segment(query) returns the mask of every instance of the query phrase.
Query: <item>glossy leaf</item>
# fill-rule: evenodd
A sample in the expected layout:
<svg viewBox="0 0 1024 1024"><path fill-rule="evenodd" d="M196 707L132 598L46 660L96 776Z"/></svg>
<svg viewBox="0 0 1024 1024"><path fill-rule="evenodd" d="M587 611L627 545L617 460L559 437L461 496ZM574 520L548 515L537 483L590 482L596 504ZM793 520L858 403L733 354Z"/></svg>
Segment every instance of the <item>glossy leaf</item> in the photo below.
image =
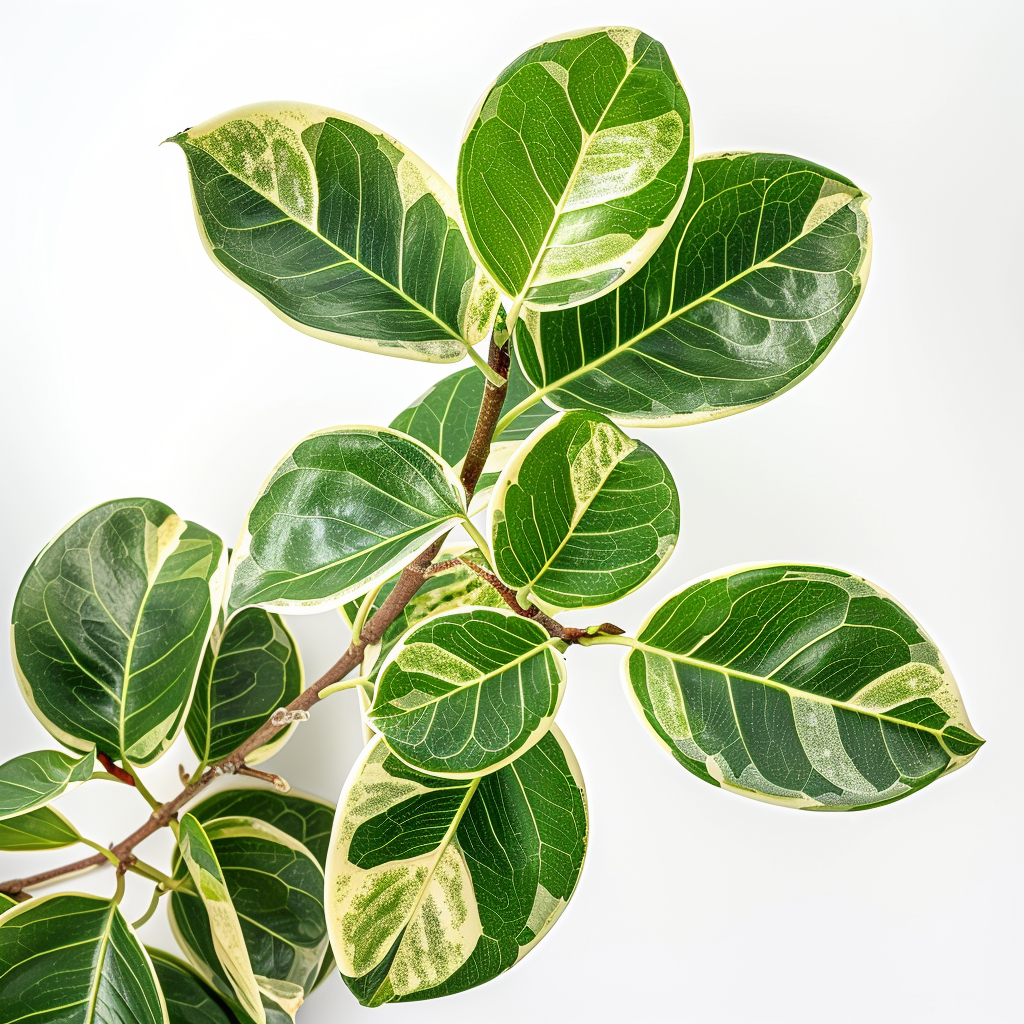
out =
<svg viewBox="0 0 1024 1024"><path fill-rule="evenodd" d="M722 417L768 401L790 388L820 363L853 315L866 283L870 258L870 236L866 208L869 197L844 177L802 159L770 154L729 154L698 157L681 214L655 255L635 277L612 294L567 313L528 314L517 326L516 346L524 371L550 403L559 408L589 408L626 424L653 426L681 425Z"/></svg>
<svg viewBox="0 0 1024 1024"><path fill-rule="evenodd" d="M410 628L430 615L472 606L505 608L506 604L499 593L467 565L458 565L448 570L428 577L417 592L402 609L392 624L385 632L379 644L366 648L363 664L363 673L375 678L384 661L395 645ZM441 562L461 556L476 565L490 569L485 556L478 548L457 544L449 544L442 548L435 561ZM398 577L385 584L375 599L371 610L371 614L380 608L390 593ZM342 612L350 628L358 611L358 603L354 602L343 606Z"/></svg>
<svg viewBox="0 0 1024 1024"><path fill-rule="evenodd" d="M497 572L506 584L545 606L558 609L594 607L614 601L636 590L661 568L675 546L680 526L679 498L670 471L653 450L627 436L603 416L582 410L560 414L535 432L514 455L498 479L490 504L491 543Z"/></svg>
<svg viewBox="0 0 1024 1024"><path fill-rule="evenodd" d="M458 192L469 237L478 258L512 302L515 313L521 302L537 307L567 307L602 294L634 273L657 247L676 215L690 170L692 147L688 101L662 45L636 29L614 27L582 32L546 41L523 54L503 71L483 97L470 120L458 163Z"/></svg>
<svg viewBox="0 0 1024 1024"><path fill-rule="evenodd" d="M214 866L220 877L208 876L202 900L188 891L176 890L169 899L172 931L192 964L221 997L257 1021L284 1022L294 1018L295 1012L315 983L328 943L323 908L323 871L310 851L287 833L249 815L217 818L201 826L190 813L190 833L201 832L207 839L200 855L201 862ZM179 838L182 859L175 867L175 877L184 877L187 869L196 881L196 872Z"/></svg>
<svg viewBox="0 0 1024 1024"><path fill-rule="evenodd" d="M0 1023L5 1024L28 1020L46 1024L168 1024L167 1013L151 960L113 901L79 893L62 893L32 899L0 915Z"/></svg>
<svg viewBox="0 0 1024 1024"><path fill-rule="evenodd" d="M565 688L564 646L531 620L504 609L473 608L430 617L405 635L382 666L368 719L398 757L418 770L454 778L470 778L495 770L528 750L549 730Z"/></svg>
<svg viewBox="0 0 1024 1024"><path fill-rule="evenodd" d="M450 467L420 442L396 431L374 427L344 427L315 433L298 444L275 469L247 517L241 541L232 558L229 613L250 605L284 609L291 613L313 612L336 606L367 591L390 576L465 515L464 490Z"/></svg>
<svg viewBox="0 0 1024 1024"><path fill-rule="evenodd" d="M80 836L72 824L60 813L49 807L40 807L20 815L0 820L0 850L15 851L54 849L70 846L80 841Z"/></svg>
<svg viewBox="0 0 1024 1024"><path fill-rule="evenodd" d="M234 616L224 629L223 623L214 631L205 653L193 701L185 725L186 734L193 751L203 765L224 758L270 717L276 709L288 705L303 689L303 669L298 647L280 617L259 608L249 608ZM291 726L245 758L249 765L257 764L276 753L295 729Z"/></svg>
<svg viewBox="0 0 1024 1024"><path fill-rule="evenodd" d="M6 893L0 892L0 914L11 908L19 905L19 902Z"/></svg>
<svg viewBox="0 0 1024 1024"><path fill-rule="evenodd" d="M95 745L107 755L145 767L160 757L179 733L220 600L226 558L221 540L203 527L184 521L165 505L150 499L126 499L102 504L77 519L43 550L25 576L14 604L12 640L14 660L23 695L42 724L61 742L74 749L88 751Z"/></svg>
<svg viewBox="0 0 1024 1024"><path fill-rule="evenodd" d="M983 742L973 731L948 666L930 638L901 606L873 584L839 570L816 566L766 565L735 570L692 584L657 607L640 631L638 649L629 654L624 665L628 690L643 722L682 765L704 780L741 794L799 808L856 809L885 803L910 794L968 761Z"/></svg>
<svg viewBox="0 0 1024 1024"><path fill-rule="evenodd" d="M94 768L95 756L92 750L78 758L58 751L44 750L18 756L0 766L0 819L9 818L48 804L66 791L90 779Z"/></svg>
<svg viewBox="0 0 1024 1024"><path fill-rule="evenodd" d="M166 1004L169 1024L237 1024L237 1020L231 1013L227 1006L205 982L187 964L166 952L150 947L145 947L153 964Z"/></svg>
<svg viewBox="0 0 1024 1024"><path fill-rule="evenodd" d="M352 771L339 806L328 861L326 892L331 939L343 978L364 1005L453 994L492 979L520 960L551 928L573 893L583 863L587 840L587 810L582 780L576 758L556 726L534 746L512 763L487 776L467 782L440 779L414 772L391 754L381 740L372 743Z"/></svg>
<svg viewBox="0 0 1024 1024"><path fill-rule="evenodd" d="M457 361L489 331L497 306L497 293L474 263L461 232L458 206L452 190L425 163L380 129L342 113L306 103L266 103L236 109L172 137L187 156L197 221L205 249L225 272L265 302L282 320L306 334L341 345L391 355L437 362Z"/></svg>

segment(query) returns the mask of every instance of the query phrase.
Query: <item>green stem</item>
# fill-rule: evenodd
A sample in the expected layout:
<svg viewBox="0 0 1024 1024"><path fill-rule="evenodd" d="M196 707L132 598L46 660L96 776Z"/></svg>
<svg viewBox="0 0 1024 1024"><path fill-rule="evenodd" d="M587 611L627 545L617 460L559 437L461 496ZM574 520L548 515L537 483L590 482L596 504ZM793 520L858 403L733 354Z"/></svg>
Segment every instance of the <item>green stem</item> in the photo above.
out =
<svg viewBox="0 0 1024 1024"><path fill-rule="evenodd" d="M462 525L476 545L484 555L488 565L494 566L494 559L487 541L472 522L468 515L463 521Z"/></svg>
<svg viewBox="0 0 1024 1024"><path fill-rule="evenodd" d="M168 891L181 887L181 883L173 879L149 864L136 858L134 862L128 865L128 870L158 884Z"/></svg>
<svg viewBox="0 0 1024 1024"><path fill-rule="evenodd" d="M501 417L496 424L492 440L492 443L498 439L503 431L510 425L515 418L539 402L543 396L543 392L539 390L533 392L530 396L519 403Z"/></svg>
<svg viewBox="0 0 1024 1024"><path fill-rule="evenodd" d="M79 840L84 844L94 849L100 853L116 867L120 864L119 860L115 854L109 849L81 835Z"/></svg>
<svg viewBox="0 0 1024 1024"><path fill-rule="evenodd" d="M492 369L484 359L477 353L473 347L467 345L466 348L467 353L472 361L483 374L488 381L496 387L504 387L506 381L496 371Z"/></svg>
<svg viewBox="0 0 1024 1024"><path fill-rule="evenodd" d="M323 688L318 695L318 699L323 699L334 693L354 688L360 686L365 686L369 681L367 676L361 676L340 681Z"/></svg>
<svg viewBox="0 0 1024 1024"><path fill-rule="evenodd" d="M156 911L160 898L166 891L159 886L155 886L152 898L148 908L140 918L133 922L131 926L134 930L138 930L150 920Z"/></svg>
<svg viewBox="0 0 1024 1024"><path fill-rule="evenodd" d="M123 760L122 765L134 781L135 787L154 811L162 806L162 801L156 799L143 784L138 773L127 760Z"/></svg>
<svg viewBox="0 0 1024 1024"><path fill-rule="evenodd" d="M383 587L386 581L382 581L379 585L369 591L365 596L358 610L352 625L351 634L352 639L355 643L359 641L365 623L376 599Z"/></svg>

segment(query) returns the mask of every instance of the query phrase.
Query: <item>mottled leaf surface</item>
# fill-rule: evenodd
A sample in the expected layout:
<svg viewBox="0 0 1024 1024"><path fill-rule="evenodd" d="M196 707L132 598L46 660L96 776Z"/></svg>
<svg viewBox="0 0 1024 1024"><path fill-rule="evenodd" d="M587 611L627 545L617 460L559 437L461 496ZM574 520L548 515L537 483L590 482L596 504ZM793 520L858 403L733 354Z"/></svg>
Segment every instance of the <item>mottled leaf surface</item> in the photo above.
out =
<svg viewBox="0 0 1024 1024"><path fill-rule="evenodd" d="M587 841L587 810L582 780L574 754L555 726L537 744L512 763L487 776L469 781L445 780L415 772L394 757L380 739L370 745L349 776L337 814L328 863L326 889L330 938L344 979L364 1005L448 995L487 982L519 961L550 929L572 895L582 867Z"/></svg>
<svg viewBox="0 0 1024 1024"><path fill-rule="evenodd" d="M439 362L457 361L487 333L497 308L497 293L472 258L462 234L457 203L451 189L426 164L391 137L365 122L326 108L296 103L267 103L236 109L174 136L187 158L198 226L207 251L222 269L265 302L279 317L302 332L330 342L389 355Z"/></svg>
<svg viewBox="0 0 1024 1024"><path fill-rule="evenodd" d="M187 964L166 952L150 947L146 947L163 993L168 1015L168 1024L237 1024L237 1020L227 1006L205 982Z"/></svg>
<svg viewBox="0 0 1024 1024"><path fill-rule="evenodd" d="M795 807L821 809L860 809L907 796L969 760L983 742L973 731L949 668L936 647L907 611L872 583L839 570L817 566L765 565L731 572L693 584L658 606L638 634L639 646L625 659L626 686L644 723L681 764L702 779L735 792Z"/></svg>
<svg viewBox="0 0 1024 1024"><path fill-rule="evenodd" d="M546 41L526 52L505 69L484 95L469 123L458 164L458 193L469 237L478 258L511 301L516 313L522 302L535 307L564 308L602 294L634 273L657 247L676 214L689 173L692 155L689 104L662 44L635 29L616 27L587 31Z"/></svg>
<svg viewBox="0 0 1024 1024"><path fill-rule="evenodd" d="M79 834L71 823L60 813L49 807L40 807L19 815L0 820L0 850L13 851L41 850L63 848L77 843L80 839Z"/></svg>
<svg viewBox="0 0 1024 1024"><path fill-rule="evenodd" d="M88 750L94 745L109 756L145 767L161 756L179 732L219 604L224 576L224 551L221 539L202 527L179 518L168 506L149 499L126 499L106 503L84 514L52 541L35 560L21 584L14 606L12 641L14 660L23 695L42 724L60 741L73 749Z"/></svg>
<svg viewBox="0 0 1024 1024"><path fill-rule="evenodd" d="M168 1024L168 1017L151 960L113 901L75 892L34 898L7 911L0 918L0 1023L7 1024L28 1020L45 1024Z"/></svg>
<svg viewBox="0 0 1024 1024"><path fill-rule="evenodd" d="M90 779L95 763L95 756L91 750L79 757L52 750L43 750L17 756L0 766L0 819L12 817L45 805L66 791Z"/></svg>
<svg viewBox="0 0 1024 1024"><path fill-rule="evenodd" d="M681 213L657 252L635 277L613 293L568 312L527 313L516 329L517 352L527 375L556 408L591 408L626 424L657 426L693 423L728 415L767 401L794 385L821 362L851 318L864 288L871 258L866 194L839 174L798 158L764 153L713 155L697 158Z"/></svg>
<svg viewBox="0 0 1024 1024"><path fill-rule="evenodd" d="M221 874L218 902L227 901L238 925L228 931L229 943L217 936L213 903L181 890L172 893L170 912L174 934L193 965L222 998L256 1016L236 995L239 987L232 977L239 967L247 968L254 980L263 1013L271 1024L293 1018L304 997L316 983L328 945L323 906L323 871L313 854L300 842L281 829L245 814L208 820L202 827ZM175 877L185 876L185 851L175 870Z"/></svg>
<svg viewBox="0 0 1024 1024"><path fill-rule="evenodd" d="M260 608L248 608L231 618L226 627L221 622L212 635L206 650L185 728L190 745L202 764L214 762L226 756L270 717L276 709L288 705L303 689L303 669L298 647L280 617ZM294 727L289 727L245 758L248 765L258 764L278 751L290 737Z"/></svg>
<svg viewBox="0 0 1024 1024"><path fill-rule="evenodd" d="M392 429L371 427L343 427L317 433L301 441L273 471L247 518L242 539L232 559L229 605L231 614L247 606L284 609L292 613L324 610L366 592L390 576L465 515L465 491L448 465L421 443Z"/></svg>
<svg viewBox="0 0 1024 1024"><path fill-rule="evenodd" d="M538 741L550 727L563 693L566 675L561 641L553 640L541 626L506 609L474 608L435 615L409 631L393 650L381 670L368 720L399 758L421 771L445 776L468 778L488 772L508 763Z"/></svg>
<svg viewBox="0 0 1024 1024"><path fill-rule="evenodd" d="M651 448L628 437L604 416L585 411L571 411L548 421L525 441L501 473L490 500L491 544L497 572L506 584L543 605L555 609L595 607L619 599L644 584L664 564L674 548L680 529L679 497L669 469Z"/></svg>

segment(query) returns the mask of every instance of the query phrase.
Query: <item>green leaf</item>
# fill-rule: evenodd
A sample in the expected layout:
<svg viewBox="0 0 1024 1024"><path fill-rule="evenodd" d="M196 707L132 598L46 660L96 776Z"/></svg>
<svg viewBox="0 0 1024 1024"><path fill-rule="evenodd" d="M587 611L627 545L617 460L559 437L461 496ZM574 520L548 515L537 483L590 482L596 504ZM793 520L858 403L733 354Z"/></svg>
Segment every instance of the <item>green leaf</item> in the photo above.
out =
<svg viewBox="0 0 1024 1024"><path fill-rule="evenodd" d="M424 443L458 471L468 450L481 406L485 381L478 371L471 367L443 378L395 418L389 426L411 436ZM503 429L500 440L492 444L489 457L474 494L474 506L487 493L510 455L529 434L555 413L542 401L529 406ZM524 376L514 358L510 367L504 409L509 410L528 401L535 389Z"/></svg>
<svg viewBox="0 0 1024 1024"><path fill-rule="evenodd" d="M76 750L91 751L94 744L109 756L143 766L156 761L172 743L180 730L220 601L226 558L221 539L199 525L181 520L168 506L148 499L125 499L102 504L77 519L43 550L25 576L14 604L12 642L15 667L24 697L39 720L59 741Z"/></svg>
<svg viewBox="0 0 1024 1024"><path fill-rule="evenodd" d="M0 820L0 850L11 851L21 851L63 848L79 842L81 838L74 826L60 813L49 807L40 807L23 814Z"/></svg>
<svg viewBox="0 0 1024 1024"><path fill-rule="evenodd" d="M19 905L19 902L6 893L0 892L0 914L11 908Z"/></svg>
<svg viewBox="0 0 1024 1024"><path fill-rule="evenodd" d="M5 912L0 919L0 1023L5 1024L28 1020L49 1024L168 1024L168 1016L151 960L113 901L79 893L62 893L32 899Z"/></svg>
<svg viewBox="0 0 1024 1024"><path fill-rule="evenodd" d="M429 576L417 592L401 610L378 644L368 648L364 654L363 673L374 678L395 645L412 626L433 614L469 606L506 608L505 602L497 590L466 565L458 565L448 570ZM442 548L435 561L442 562L460 556L482 568L490 568L483 552L474 547L467 548L464 544L451 544ZM384 585L374 601L371 614L379 609L387 598L397 581L397 576ZM358 602L343 606L342 611L350 628L358 611Z"/></svg>
<svg viewBox="0 0 1024 1024"><path fill-rule="evenodd" d="M392 651L379 674L373 704L366 718L400 759L420 771L451 778L471 778L501 768L538 742L550 727L562 697L566 678L563 642L552 639L540 625L507 609L474 608L436 615L410 630Z"/></svg>
<svg viewBox="0 0 1024 1024"><path fill-rule="evenodd" d="M729 154L698 157L683 208L667 238L641 272L612 294L567 313L528 314L517 326L516 345L523 368L548 402L559 408L590 408L626 424L654 426L684 425L721 417L764 403L794 385L821 362L852 316L865 286L870 260L870 235L866 209L869 197L842 176L802 159L770 154Z"/></svg>
<svg viewBox="0 0 1024 1024"><path fill-rule="evenodd" d="M512 302L511 321L524 301L529 307L567 307L598 296L635 273L658 245L676 216L690 170L692 151L689 105L663 46L637 29L610 27L555 38L532 48L506 68L484 95L470 120L459 158L458 193L469 237L478 258Z"/></svg>
<svg viewBox="0 0 1024 1024"><path fill-rule="evenodd" d="M467 782L444 780L411 771L379 741L370 744L350 775L338 811L327 870L328 924L334 949L345 981L364 1005L448 995L491 980L521 959L551 928L575 890L587 845L587 813L583 784L576 758L556 726L534 746L512 763L487 776Z"/></svg>
<svg viewBox="0 0 1024 1024"><path fill-rule="evenodd" d="M334 607L369 590L395 572L465 515L465 492L450 467L424 445L392 429L359 426L319 431L300 442L277 466L247 517L241 541L232 558L229 613L250 605L286 609L289 613L312 612Z"/></svg>
<svg viewBox="0 0 1024 1024"><path fill-rule="evenodd" d="M0 766L0 819L19 815L47 804L65 792L90 779L94 768L95 756L92 750L79 757L51 750L44 750L18 756Z"/></svg>
<svg viewBox="0 0 1024 1024"><path fill-rule="evenodd" d="M225 1004L207 984L186 964L170 954L152 947L146 947L162 990L167 1008L169 1024L237 1024L236 1019Z"/></svg>
<svg viewBox="0 0 1024 1024"><path fill-rule="evenodd" d="M615 601L640 587L658 571L673 551L680 529L679 499L670 471L653 450L627 436L602 415L574 410L551 419L523 444L504 469L493 491L490 508L491 541L496 571L506 584L550 609L589 608Z"/></svg>
<svg viewBox="0 0 1024 1024"><path fill-rule="evenodd" d="M915 620L888 595L864 579L832 568L780 564L738 569L692 584L660 605L646 621L624 666L628 692L647 727L678 761L703 780L741 794L799 808L856 810L904 797L970 760L983 741L973 733L948 664Z"/></svg>
<svg viewBox="0 0 1024 1024"><path fill-rule="evenodd" d="M185 725L186 734L193 751L204 765L224 758L270 717L276 709L288 705L303 689L303 669L298 647L280 617L259 608L248 608L214 631L206 650L193 701ZM279 751L294 730L294 724L245 758L248 765L257 764Z"/></svg>
<svg viewBox="0 0 1024 1024"><path fill-rule="evenodd" d="M172 930L191 963L220 996L258 1021L288 1021L316 982L328 943L323 907L323 871L308 848L287 833L251 816L239 815L214 819L202 826L190 813L190 833L206 838L199 858L207 888L201 888L203 899L180 888L171 894L169 913ZM197 873L179 838L182 858L175 866L174 877L183 878L187 869L197 883Z"/></svg>
<svg viewBox="0 0 1024 1024"><path fill-rule="evenodd" d="M282 320L308 335L345 346L402 357L439 362L459 361L489 330L497 308L497 292L475 264L461 232L458 204L452 190L423 162L394 139L365 122L322 107L296 103L266 103L236 109L172 137L187 157L198 227L206 250L222 269L266 303Z"/></svg>
<svg viewBox="0 0 1024 1024"><path fill-rule="evenodd" d="M243 816L259 819L287 834L304 845L324 869L335 810L335 804L320 798L299 793L293 789L287 795L262 788L231 788L220 790L191 807L191 811L201 823L222 817ZM317 987L334 969L333 955L328 948L313 988Z"/></svg>

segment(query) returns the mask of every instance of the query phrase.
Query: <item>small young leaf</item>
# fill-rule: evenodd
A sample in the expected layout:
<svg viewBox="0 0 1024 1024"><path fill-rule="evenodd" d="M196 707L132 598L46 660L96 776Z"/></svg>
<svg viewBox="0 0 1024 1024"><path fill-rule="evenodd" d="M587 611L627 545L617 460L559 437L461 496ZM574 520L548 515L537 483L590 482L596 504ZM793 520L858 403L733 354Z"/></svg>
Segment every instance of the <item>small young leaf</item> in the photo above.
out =
<svg viewBox="0 0 1024 1024"><path fill-rule="evenodd" d="M500 594L467 565L459 564L443 572L430 576L405 606L385 632L381 640L364 660L364 673L374 678L395 645L412 626L433 614L471 606L503 608L507 607ZM436 560L440 562L460 556L478 566L489 569L485 556L479 549L459 544L450 544L441 549ZM374 602L371 614L380 608L390 593L398 577L384 585ZM358 603L345 604L341 610L350 628L358 611Z"/></svg>
<svg viewBox="0 0 1024 1024"><path fill-rule="evenodd" d="M167 1012L151 960L113 901L79 893L61 893L32 899L6 911L0 919L0 1020L5 1024L21 1021L60 1022L64 1024L168 1024Z"/></svg>
<svg viewBox="0 0 1024 1024"><path fill-rule="evenodd" d="M617 600L641 586L659 570L673 550L680 531L679 496L668 468L651 449L627 436L603 416L584 411L572 411L550 420L524 443L503 470L492 495L490 509L491 539L497 573L508 585L550 608L591 608Z"/></svg>
<svg viewBox="0 0 1024 1024"><path fill-rule="evenodd" d="M458 193L469 237L478 258L518 310L521 303L538 308L564 308L599 296L637 271L661 241L676 215L690 171L692 152L689 104L662 45L634 28L610 27L549 40L528 51L506 68L484 95L470 121L458 160Z"/></svg>
<svg viewBox="0 0 1024 1024"><path fill-rule="evenodd" d="M297 645L279 616L258 608L249 608L234 616L225 628L215 630L206 649L193 700L185 725L186 734L193 751L203 764L222 759L259 727L278 708L288 705L303 689L303 668ZM276 753L295 729L291 726L281 732L270 742L246 757L247 764L254 765Z"/></svg>
<svg viewBox="0 0 1024 1024"><path fill-rule="evenodd" d="M423 444L394 430L372 427L344 427L315 433L298 444L275 469L248 516L230 571L229 614L248 606L286 609L289 613L313 612L336 606L382 582L465 515L465 492L450 467Z"/></svg>
<svg viewBox="0 0 1024 1024"><path fill-rule="evenodd" d="M236 1019L226 1005L217 995L187 964L170 954L152 947L145 947L153 964L166 1004L169 1024L237 1024Z"/></svg>
<svg viewBox="0 0 1024 1024"><path fill-rule="evenodd" d="M338 811L328 860L326 894L331 940L344 980L365 1006L452 994L491 980L521 959L551 928L572 894L580 874L587 844L587 810L582 780L575 756L555 726L537 744L510 764L485 777L466 782L439 779L410 770L379 740L372 742L349 776Z"/></svg>
<svg viewBox="0 0 1024 1024"><path fill-rule="evenodd" d="M221 540L201 526L181 520L168 506L148 499L127 499L105 503L79 517L42 551L24 577L13 608L12 652L23 695L38 719L62 744L87 752L95 744L100 752L142 766L153 763L171 745L180 730L220 600L226 560Z"/></svg>
<svg viewBox="0 0 1024 1024"><path fill-rule="evenodd" d="M548 731L562 697L566 678L564 658L543 627L506 609L474 608L430 617L405 635L380 670L374 701L367 717L395 754L413 768L435 775L465 779L491 772L520 756Z"/></svg>
<svg viewBox="0 0 1024 1024"><path fill-rule="evenodd" d="M698 157L682 211L667 237L641 272L613 293L569 312L527 313L516 327L516 346L524 371L550 404L562 409L585 408L603 412L625 425L652 426L684 425L729 415L768 401L793 386L821 362L852 317L864 289L870 262L870 234L866 208L869 197L845 178L815 164L789 156L737 153Z"/></svg>
<svg viewBox="0 0 1024 1024"><path fill-rule="evenodd" d="M80 836L72 824L60 813L49 807L39 807L23 814L0 820L0 850L11 851L20 851L54 849L70 846L80 841Z"/></svg>
<svg viewBox="0 0 1024 1024"><path fill-rule="evenodd" d="M79 758L53 750L44 750L18 756L0 766L0 819L12 817L45 805L67 791L90 779L95 765L95 756L92 749Z"/></svg>
<svg viewBox="0 0 1024 1024"><path fill-rule="evenodd" d="M879 805L906 796L969 761L983 741L973 733L947 663L916 621L888 595L864 579L832 568L779 564L738 569L690 585L658 606L639 631L637 648L623 662L627 689L644 723L677 760L699 777L733 792L799 808L849 810Z"/></svg>
<svg viewBox="0 0 1024 1024"><path fill-rule="evenodd" d="M313 105L268 103L233 110L173 137L187 157L198 225L205 248L222 269L265 302L282 320L308 335L342 345L395 356L438 362L458 361L488 333L497 308L497 292L473 261L461 232L458 204L451 189L421 160L384 132L348 115Z"/></svg>
<svg viewBox="0 0 1024 1024"><path fill-rule="evenodd" d="M254 984L261 1014L270 1022L291 1017L316 982L329 944L323 910L323 871L311 852L291 835L249 815L238 815L208 820L204 827L189 813L190 831L200 830L207 839L203 857L214 864L219 874L214 900L204 894L204 900L182 889L172 893L169 913L174 934L192 964L221 997L259 1021L252 1009ZM182 861L175 866L175 877L185 877L187 857L182 846ZM244 985L246 1004L237 995L240 982ZM221 918L226 925L221 936L217 933Z"/></svg>

